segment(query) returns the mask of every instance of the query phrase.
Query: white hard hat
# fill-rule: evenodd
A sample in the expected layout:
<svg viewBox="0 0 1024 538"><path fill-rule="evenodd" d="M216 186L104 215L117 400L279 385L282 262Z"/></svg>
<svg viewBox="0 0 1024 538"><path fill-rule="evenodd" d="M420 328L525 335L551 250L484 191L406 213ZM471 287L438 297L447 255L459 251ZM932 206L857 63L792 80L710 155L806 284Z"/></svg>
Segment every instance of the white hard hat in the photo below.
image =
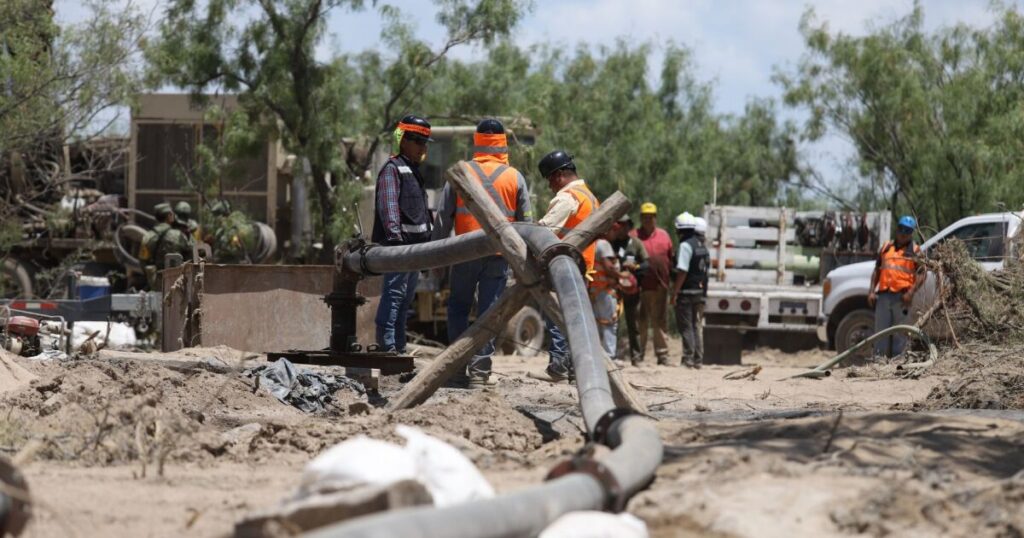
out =
<svg viewBox="0 0 1024 538"><path fill-rule="evenodd" d="M696 220L694 216L687 212L683 212L675 218L674 223L676 230L693 229L696 225Z"/></svg>
<svg viewBox="0 0 1024 538"><path fill-rule="evenodd" d="M695 224L694 228L696 234L705 235L707 230L707 221L702 217L695 217Z"/></svg>

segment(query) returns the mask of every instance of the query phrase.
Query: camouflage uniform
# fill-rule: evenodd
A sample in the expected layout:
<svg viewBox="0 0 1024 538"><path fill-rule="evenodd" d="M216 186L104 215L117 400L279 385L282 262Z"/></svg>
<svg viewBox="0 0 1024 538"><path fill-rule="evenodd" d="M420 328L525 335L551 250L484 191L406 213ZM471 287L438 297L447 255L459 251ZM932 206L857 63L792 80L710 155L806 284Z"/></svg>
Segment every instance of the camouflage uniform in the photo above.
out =
<svg viewBox="0 0 1024 538"><path fill-rule="evenodd" d="M198 222L190 217L192 212L189 202L181 201L175 205L174 210L176 221L176 225L194 239L200 239L200 234Z"/></svg>
<svg viewBox="0 0 1024 538"><path fill-rule="evenodd" d="M160 222L143 237L143 249L139 257L157 270L165 269L166 255L172 253L180 253L185 260L191 259L192 244L190 236L180 230L171 223ZM169 204L158 204L155 208L155 212L158 218L165 218L167 214L171 212Z"/></svg>

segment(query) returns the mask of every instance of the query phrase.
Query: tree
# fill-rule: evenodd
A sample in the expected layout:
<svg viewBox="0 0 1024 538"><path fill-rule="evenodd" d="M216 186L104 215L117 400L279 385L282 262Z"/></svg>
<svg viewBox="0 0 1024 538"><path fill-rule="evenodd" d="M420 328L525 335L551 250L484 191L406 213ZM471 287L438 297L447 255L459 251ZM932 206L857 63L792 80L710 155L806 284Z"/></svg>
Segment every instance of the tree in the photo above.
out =
<svg viewBox="0 0 1024 538"><path fill-rule="evenodd" d="M337 194L326 180L328 172L334 179L364 172L373 149L383 140L383 135L407 109L410 98L429 78L429 71L455 46L478 41L487 42L507 33L519 19L523 6L517 0L438 0L438 20L448 31L446 43L436 52L414 37L412 30L395 8L385 6L382 10L390 23L383 34L388 44L398 52L391 62L378 55L367 55L364 60L376 63L378 79L358 84L362 92L351 87L363 75L349 69L345 61L319 62L314 55L315 47L325 39L325 17L332 9L363 9L363 0L209 0L203 7L193 0L171 0L162 24L158 43L148 49L153 84L169 83L189 89L197 96L212 89L238 93L240 104L260 131L281 140L287 150L309 163L319 211L319 235L330 254L332 219L337 209ZM371 133L371 148L353 170L343 170L339 149L342 136L355 133Z"/></svg>
<svg viewBox="0 0 1024 538"><path fill-rule="evenodd" d="M0 192L6 200L12 193L31 196L53 188L53 165L62 145L70 140L104 132L117 118L116 109L129 104L140 85L140 44L148 27L148 19L130 5L96 1L86 2L89 15L82 23L59 28L53 19L52 0L7 0L0 3L0 178L4 179ZM97 126L99 118L106 123Z"/></svg>
<svg viewBox="0 0 1024 538"><path fill-rule="evenodd" d="M973 29L962 24L928 33L923 28L924 11L919 3L909 14L862 37L833 33L808 10L801 24L807 51L794 73L779 73L776 77L785 90L785 103L811 112L802 134L813 141L831 132L849 139L857 150L856 165L862 177L862 196L899 213L914 212L922 223L939 228L963 216L996 209L999 201L1018 208L1024 199L1021 188L1024 159L1020 144L1024 127L1024 20L1014 7L1003 10L998 23L988 29Z"/></svg>
<svg viewBox="0 0 1024 538"><path fill-rule="evenodd" d="M535 171L539 158L551 149L564 148L575 155L582 174L601 198L619 189L636 201L656 200L663 207L662 216L667 223L679 211L699 212L703 203L711 201L713 177L719 179L719 203L770 204L783 201L783 186L788 182L800 183L805 175L792 141L796 127L778 121L770 101L752 101L740 117L718 114L712 109L713 87L696 79L688 49L669 45L659 80L653 85L648 74L651 45L620 42L606 47L581 46L571 53L543 45L525 49L503 42L489 48L487 58L476 62L446 61L436 69L431 82L412 105L435 116L473 121L488 116L528 118L539 131L534 148L516 146L511 155L512 162L530 179L542 213L550 193Z"/></svg>

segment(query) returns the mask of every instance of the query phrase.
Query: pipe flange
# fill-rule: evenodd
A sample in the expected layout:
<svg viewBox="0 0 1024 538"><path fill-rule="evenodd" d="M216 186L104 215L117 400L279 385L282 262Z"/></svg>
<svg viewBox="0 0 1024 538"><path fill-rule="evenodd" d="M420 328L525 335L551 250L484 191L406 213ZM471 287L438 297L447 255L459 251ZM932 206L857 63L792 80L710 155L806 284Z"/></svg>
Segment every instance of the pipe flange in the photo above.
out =
<svg viewBox="0 0 1024 538"><path fill-rule="evenodd" d="M582 275L586 276L586 263L579 249L568 243L564 242L560 242L550 246L542 251L538 257L538 263L545 276L549 278L549 265L555 257L563 255L570 256L579 268Z"/></svg>
<svg viewBox="0 0 1024 538"><path fill-rule="evenodd" d="M379 276L380 274L372 271L368 268L366 255L371 249L380 245L371 243L369 244L365 244L360 247L358 251L360 255L360 259L359 263L362 276Z"/></svg>
<svg viewBox="0 0 1024 538"><path fill-rule="evenodd" d="M594 443L610 446L608 437L612 427L617 421L627 416L637 414L633 409L619 407L610 410L601 416L596 423L592 431L589 435L589 440Z"/></svg>
<svg viewBox="0 0 1024 538"><path fill-rule="evenodd" d="M616 513L623 511L628 500L625 495L618 481L609 468L599 461L593 458L593 445L587 445L579 453L570 459L556 465L548 474L545 480L552 480L573 473L583 473L591 476L597 480L603 488L605 493L605 499L604 510Z"/></svg>

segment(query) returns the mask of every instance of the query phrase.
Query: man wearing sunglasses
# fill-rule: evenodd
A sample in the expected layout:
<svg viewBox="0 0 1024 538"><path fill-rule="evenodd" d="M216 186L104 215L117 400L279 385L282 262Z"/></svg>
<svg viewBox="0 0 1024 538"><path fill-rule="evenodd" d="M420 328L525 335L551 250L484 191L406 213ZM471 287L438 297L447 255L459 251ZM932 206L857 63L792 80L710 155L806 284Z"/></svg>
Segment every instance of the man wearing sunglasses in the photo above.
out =
<svg viewBox="0 0 1024 538"><path fill-rule="evenodd" d="M378 174L375 196L375 211L372 242L388 246L407 245L426 242L431 239L432 219L428 208L424 179L419 169L427 154L427 144L430 140L431 126L425 119L409 114L400 121L393 135L394 154L387 160ZM407 314L415 295L419 272L385 273L383 277L381 297L376 317L377 342L382 351L406 352L406 328Z"/></svg>
<svg viewBox="0 0 1024 538"><path fill-rule="evenodd" d="M911 216L904 216L899 219L894 241L886 242L880 250L872 276L868 300L869 306L875 306L875 332L906 323L909 317L909 311L914 295L924 281L924 267L919 262L921 249L913 242L913 235L916 229L916 220ZM902 334L894 334L875 342L874 349L876 356L893 357L903 353L908 338Z"/></svg>

